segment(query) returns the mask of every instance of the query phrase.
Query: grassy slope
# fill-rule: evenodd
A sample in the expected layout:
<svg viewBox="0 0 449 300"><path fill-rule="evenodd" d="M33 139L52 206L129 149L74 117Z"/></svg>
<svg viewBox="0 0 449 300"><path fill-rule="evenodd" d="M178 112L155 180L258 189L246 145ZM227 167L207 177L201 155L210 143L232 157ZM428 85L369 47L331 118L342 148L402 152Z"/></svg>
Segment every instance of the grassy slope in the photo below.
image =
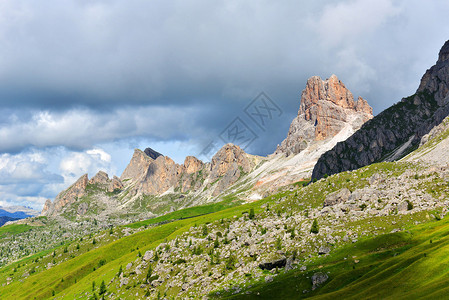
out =
<svg viewBox="0 0 449 300"><path fill-rule="evenodd" d="M277 299L295 299L299 298L326 299L394 299L442 298L447 297L449 278L449 220L445 219L412 227L409 231L388 234L364 240L335 251L329 256L317 258L303 273L298 269L277 276L273 282L252 287L237 295L221 295L228 299L272 299L273 295L277 295ZM321 287L312 292L311 276L318 272L327 272L330 279Z"/></svg>
<svg viewBox="0 0 449 300"><path fill-rule="evenodd" d="M270 200L267 199L253 203L231 208L215 213L176 221L142 231L106 244L61 263L50 269L34 274L20 282L16 281L0 290L0 299L42 299L51 297L53 291L59 296L63 296L67 299L71 299L85 291L89 291L94 279L98 286L101 280L109 281L116 275L121 265L125 265L137 257L137 248L142 253L155 247L166 239L172 239L197 224L201 224L225 218L231 218L253 207L256 212L260 210L260 206ZM13 269L19 264L32 263L32 258L27 258L19 262L10 265L0 270L0 279L12 274ZM105 265L93 271L93 268L97 266L100 259L106 259ZM41 253L32 257L38 257L45 254Z"/></svg>
<svg viewBox="0 0 449 300"><path fill-rule="evenodd" d="M131 228L138 228L144 226L166 222L169 222L175 220L179 220L212 213L216 212L232 207L240 205L240 202L234 202L230 199L216 203L205 205L187 208L172 212L162 216L146 220L133 223L125 226Z"/></svg>
<svg viewBox="0 0 449 300"><path fill-rule="evenodd" d="M15 234L27 231L33 228L32 227L32 226L20 224L10 224L12 225L8 225L0 227L0 237L1 237L7 234Z"/></svg>

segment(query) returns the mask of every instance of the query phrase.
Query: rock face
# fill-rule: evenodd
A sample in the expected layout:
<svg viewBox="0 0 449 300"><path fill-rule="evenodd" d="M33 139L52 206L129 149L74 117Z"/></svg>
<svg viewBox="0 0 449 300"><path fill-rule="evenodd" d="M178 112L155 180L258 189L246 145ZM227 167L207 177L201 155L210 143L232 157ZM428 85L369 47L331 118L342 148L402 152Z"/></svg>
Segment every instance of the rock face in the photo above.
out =
<svg viewBox="0 0 449 300"><path fill-rule="evenodd" d="M301 95L301 102L297 117L293 121L290 127L287 137L277 149L275 153L285 153L287 156L297 154L305 149L314 141L319 141L332 138L346 127L350 126L354 131L360 128L365 122L373 117L372 112L372 108L368 105L367 101L360 97L355 102L353 95L334 74L328 79L323 81L320 77L314 76L308 79L306 86Z"/></svg>
<svg viewBox="0 0 449 300"><path fill-rule="evenodd" d="M146 175L143 179L139 188L144 194L155 195L160 194L164 192L177 183L178 177L178 172L179 166L171 159L167 157L163 156L159 156L148 166L148 170L146 171Z"/></svg>
<svg viewBox="0 0 449 300"><path fill-rule="evenodd" d="M245 153L240 147L231 144L227 144L220 149L213 157L211 163L204 163L198 159L192 156L188 156L182 165L176 164L171 158L164 156L158 156L154 161L151 157L142 158L141 155L146 153L136 151L129 165L125 171L130 175L122 176L122 178L132 175L136 184L132 194L159 195L167 191L172 187L174 191L187 192L200 190L207 185L212 191L212 196L217 196L225 189L236 182L243 173L249 172L254 165L250 158L251 156ZM143 168L147 165L147 169Z"/></svg>
<svg viewBox="0 0 449 300"><path fill-rule="evenodd" d="M330 175L348 170L353 170L382 160L392 161L402 157L419 144L421 138L444 119L449 113L449 41L447 41L440 51L438 60L435 65L426 71L415 94L390 107L362 126L362 128L344 142L339 143L332 149L321 156L314 168L312 177L319 179L326 174Z"/></svg>
<svg viewBox="0 0 449 300"><path fill-rule="evenodd" d="M144 151L145 154L154 160L160 156L164 156L162 154L156 151L151 148L146 148Z"/></svg>
<svg viewBox="0 0 449 300"><path fill-rule="evenodd" d="M251 170L253 166L247 154L238 146L231 144L225 144L213 157L211 163L211 170L209 178L212 183L219 180L213 194L215 196L222 192L227 187L231 185L237 181L243 173L247 173Z"/></svg>
<svg viewBox="0 0 449 300"><path fill-rule="evenodd" d="M86 193L86 189L88 182L88 176L89 175L85 174L79 178L74 184L64 191L58 194L53 203L46 202L43 210L41 214L44 215L53 215L61 211L63 207L67 205L75 202L78 198L83 197Z"/></svg>
<svg viewBox="0 0 449 300"><path fill-rule="evenodd" d="M89 180L89 184L106 184L110 181L109 180L108 174L103 171L99 171L96 175Z"/></svg>
<svg viewBox="0 0 449 300"><path fill-rule="evenodd" d="M130 162L126 168L123 172L120 178L122 181L126 179L132 179L136 180L140 178L142 176L144 176L151 162L155 161L154 160L142 151L136 148Z"/></svg>
<svg viewBox="0 0 449 300"><path fill-rule="evenodd" d="M110 182L108 189L109 192L113 192L117 190L121 190L125 187L124 186L121 180L116 176L114 176L112 180Z"/></svg>

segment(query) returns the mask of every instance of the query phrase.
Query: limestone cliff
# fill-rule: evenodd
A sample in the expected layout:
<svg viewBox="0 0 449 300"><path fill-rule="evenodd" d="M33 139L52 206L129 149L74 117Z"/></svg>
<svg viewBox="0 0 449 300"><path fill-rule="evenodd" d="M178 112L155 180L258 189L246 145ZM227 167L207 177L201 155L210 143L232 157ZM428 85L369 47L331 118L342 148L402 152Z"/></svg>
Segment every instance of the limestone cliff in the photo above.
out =
<svg viewBox="0 0 449 300"><path fill-rule="evenodd" d="M63 207L70 204L75 202L77 199L86 195L86 189L88 182L88 176L89 175L85 174L79 178L76 182L67 189L58 194L55 199L53 203L46 202L43 210L41 214L44 215L53 215L58 213L62 211Z"/></svg>
<svg viewBox="0 0 449 300"><path fill-rule="evenodd" d="M372 112L372 108L368 105L367 101L360 97L355 102L353 95L334 74L328 80L322 80L319 76L314 76L308 79L306 86L301 95L301 102L297 117L293 121L290 127L287 137L277 149L276 154L283 153L288 156L297 154L304 150L314 141L326 140L333 137L349 124L354 131L360 128L362 124L373 117Z"/></svg>
<svg viewBox="0 0 449 300"><path fill-rule="evenodd" d="M372 163L385 160L395 160L402 157L413 149L417 147L422 137L443 120L449 113L449 41L447 41L441 49L436 64L425 73L415 94L390 107L362 126L362 128L345 141L337 144L334 148L322 155L315 166L313 173L313 178L321 178L326 174L330 175L348 170L353 170Z"/></svg>
<svg viewBox="0 0 449 300"><path fill-rule="evenodd" d="M123 172L120 178L122 181L126 179L131 179L136 180L143 176L145 176L146 171L147 171L149 166L154 160L145 153L139 149L135 149L132 157L130 162Z"/></svg>

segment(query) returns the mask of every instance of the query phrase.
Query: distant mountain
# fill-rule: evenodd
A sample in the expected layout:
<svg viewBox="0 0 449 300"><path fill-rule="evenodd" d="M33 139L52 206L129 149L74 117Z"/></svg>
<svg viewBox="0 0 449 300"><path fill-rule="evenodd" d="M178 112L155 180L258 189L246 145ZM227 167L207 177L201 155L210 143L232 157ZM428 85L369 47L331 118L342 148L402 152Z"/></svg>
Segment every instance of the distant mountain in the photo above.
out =
<svg viewBox="0 0 449 300"><path fill-rule="evenodd" d="M3 226L6 222L18 220L21 218L14 218L6 216L0 216L0 226Z"/></svg>
<svg viewBox="0 0 449 300"><path fill-rule="evenodd" d="M25 218L39 215L39 212L29 207L21 206L20 206L0 207L0 217L6 216L12 218L21 219Z"/></svg>

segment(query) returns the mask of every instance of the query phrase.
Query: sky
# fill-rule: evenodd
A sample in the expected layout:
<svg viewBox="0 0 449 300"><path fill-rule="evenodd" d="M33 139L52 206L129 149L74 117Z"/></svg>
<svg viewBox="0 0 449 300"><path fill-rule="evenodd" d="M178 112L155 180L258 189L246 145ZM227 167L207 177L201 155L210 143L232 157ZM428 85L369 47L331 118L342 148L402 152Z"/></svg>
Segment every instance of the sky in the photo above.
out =
<svg viewBox="0 0 449 300"><path fill-rule="evenodd" d="M298 111L301 93L309 76L317 75L325 79L335 73L356 97L361 96L372 105L376 114L417 90L421 76L437 61L439 49L449 37L449 2L442 0L422 0L268 1L200 1L178 0L148 1L0 0L0 205L26 205L40 210L46 199L52 199L86 172L90 177L100 170L120 176L130 159L135 148L143 149L150 147L182 163L186 155L195 155L206 162L225 142L236 142L250 154L269 155L286 136L290 124ZM247 134L244 139L228 133L243 128Z"/></svg>

